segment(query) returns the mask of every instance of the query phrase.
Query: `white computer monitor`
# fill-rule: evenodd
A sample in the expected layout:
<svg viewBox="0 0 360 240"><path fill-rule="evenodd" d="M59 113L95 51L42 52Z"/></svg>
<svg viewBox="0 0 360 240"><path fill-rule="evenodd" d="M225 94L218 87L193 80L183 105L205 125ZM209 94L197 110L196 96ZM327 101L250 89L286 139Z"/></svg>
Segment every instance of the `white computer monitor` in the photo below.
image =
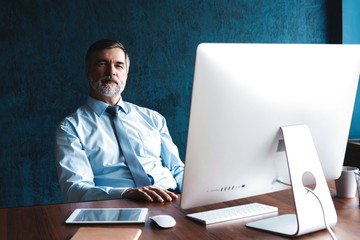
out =
<svg viewBox="0 0 360 240"><path fill-rule="evenodd" d="M181 207L185 209L273 192L289 188L284 183L294 184L290 177L287 157L283 145L283 134L280 127L298 125L308 126L321 164L321 169L327 181L340 177L346 147L360 72L360 45L303 44L255 44L203 43L197 47L185 160L185 169L181 201ZM307 185L312 180L305 180Z"/></svg>

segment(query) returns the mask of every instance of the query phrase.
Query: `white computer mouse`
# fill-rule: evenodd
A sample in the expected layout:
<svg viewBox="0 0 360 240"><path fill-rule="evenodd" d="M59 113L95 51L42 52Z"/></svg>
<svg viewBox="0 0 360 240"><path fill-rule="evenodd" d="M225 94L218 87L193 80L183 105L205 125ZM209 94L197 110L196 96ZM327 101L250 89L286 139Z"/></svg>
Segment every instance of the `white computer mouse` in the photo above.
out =
<svg viewBox="0 0 360 240"><path fill-rule="evenodd" d="M175 220L172 216L168 215L156 215L149 218L159 226L159 227L164 228L170 228L175 226L176 225L176 221Z"/></svg>

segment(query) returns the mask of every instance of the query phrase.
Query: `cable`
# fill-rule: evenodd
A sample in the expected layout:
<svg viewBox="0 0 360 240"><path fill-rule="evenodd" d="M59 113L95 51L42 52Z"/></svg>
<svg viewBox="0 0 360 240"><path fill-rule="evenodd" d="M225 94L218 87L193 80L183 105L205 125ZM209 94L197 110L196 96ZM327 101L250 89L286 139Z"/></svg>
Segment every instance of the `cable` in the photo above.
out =
<svg viewBox="0 0 360 240"><path fill-rule="evenodd" d="M323 215L323 218L325 226L330 235L333 240L337 240L337 239L331 228L328 223L326 219L325 212L324 208L320 199L316 194L314 191L307 187L304 188L309 192L313 194L319 203L320 204ZM283 184L287 186L292 186L291 184L284 182L279 179L274 180L279 183Z"/></svg>
<svg viewBox="0 0 360 240"><path fill-rule="evenodd" d="M277 179L275 181L284 185L292 187L291 186L293 185L288 183L281 181L283 180Z"/></svg>
<svg viewBox="0 0 360 240"><path fill-rule="evenodd" d="M326 228L330 235L333 240L337 240L337 239L331 228L328 223L326 219L325 212L321 201L314 191L309 188L305 187L306 190L314 195L318 201L320 205L322 210L324 223Z"/></svg>

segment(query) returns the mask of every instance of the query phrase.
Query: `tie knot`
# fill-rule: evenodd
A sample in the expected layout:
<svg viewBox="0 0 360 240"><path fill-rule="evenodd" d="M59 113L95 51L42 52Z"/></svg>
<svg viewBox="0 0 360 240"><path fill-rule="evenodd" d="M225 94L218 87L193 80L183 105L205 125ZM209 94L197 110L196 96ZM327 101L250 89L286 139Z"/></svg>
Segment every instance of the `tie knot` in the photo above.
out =
<svg viewBox="0 0 360 240"><path fill-rule="evenodd" d="M107 112L113 116L113 117L117 116L118 112L120 108L120 106L116 105L114 106L108 106L106 110L106 112Z"/></svg>

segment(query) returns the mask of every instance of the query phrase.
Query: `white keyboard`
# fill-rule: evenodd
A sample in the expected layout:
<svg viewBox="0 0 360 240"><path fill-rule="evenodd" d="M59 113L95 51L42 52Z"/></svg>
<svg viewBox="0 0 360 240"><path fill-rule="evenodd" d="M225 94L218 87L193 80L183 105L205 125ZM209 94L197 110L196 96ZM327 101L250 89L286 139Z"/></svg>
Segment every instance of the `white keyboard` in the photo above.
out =
<svg viewBox="0 0 360 240"><path fill-rule="evenodd" d="M190 218L205 224L209 224L221 222L225 221L238 219L255 216L264 214L273 213L277 213L279 208L268 205L256 203L251 203L249 204L241 205L233 207L230 207L213 210L200 212L189 214L186 216Z"/></svg>

